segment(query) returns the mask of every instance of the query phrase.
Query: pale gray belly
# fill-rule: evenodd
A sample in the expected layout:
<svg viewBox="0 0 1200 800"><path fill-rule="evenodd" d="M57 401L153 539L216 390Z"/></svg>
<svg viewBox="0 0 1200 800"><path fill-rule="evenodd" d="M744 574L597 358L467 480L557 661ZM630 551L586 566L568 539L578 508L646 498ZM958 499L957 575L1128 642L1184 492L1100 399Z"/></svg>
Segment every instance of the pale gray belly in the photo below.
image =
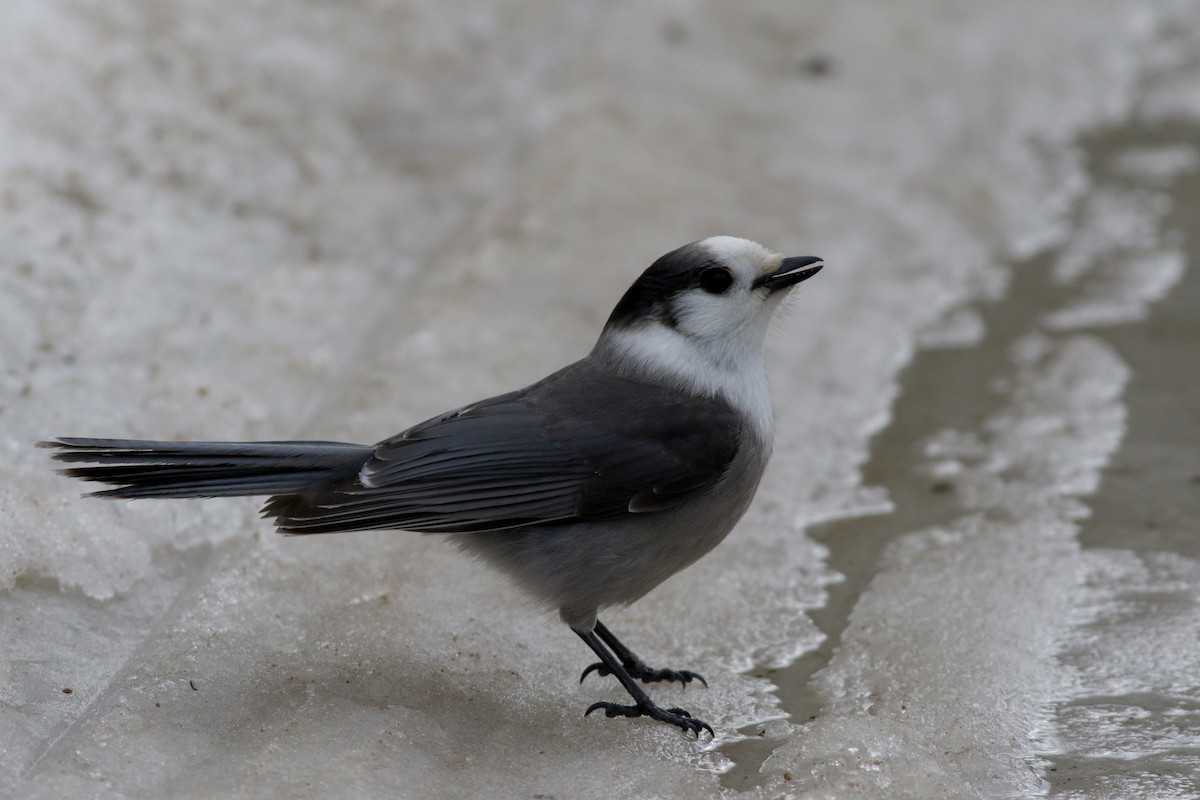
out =
<svg viewBox="0 0 1200 800"><path fill-rule="evenodd" d="M720 543L740 519L754 496L769 454L769 447L742 447L722 481L707 494L660 512L630 515L614 521L578 523L488 532L450 535L458 545L506 572L547 607L557 608L571 627L590 628L599 609L637 600L668 577L696 561Z"/></svg>

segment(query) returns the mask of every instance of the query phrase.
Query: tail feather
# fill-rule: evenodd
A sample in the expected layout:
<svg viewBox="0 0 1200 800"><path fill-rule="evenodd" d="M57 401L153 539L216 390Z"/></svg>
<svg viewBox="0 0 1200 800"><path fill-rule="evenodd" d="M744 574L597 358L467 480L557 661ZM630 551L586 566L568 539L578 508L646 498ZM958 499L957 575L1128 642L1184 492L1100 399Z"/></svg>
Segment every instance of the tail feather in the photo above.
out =
<svg viewBox="0 0 1200 800"><path fill-rule="evenodd" d="M175 442L64 437L38 444L55 450L53 458L64 463L93 465L68 467L60 472L81 479L109 484L115 487L98 491L93 495L128 499L206 497L293 494L314 486L354 474L373 453L372 446L330 442L281 441L277 442Z"/></svg>

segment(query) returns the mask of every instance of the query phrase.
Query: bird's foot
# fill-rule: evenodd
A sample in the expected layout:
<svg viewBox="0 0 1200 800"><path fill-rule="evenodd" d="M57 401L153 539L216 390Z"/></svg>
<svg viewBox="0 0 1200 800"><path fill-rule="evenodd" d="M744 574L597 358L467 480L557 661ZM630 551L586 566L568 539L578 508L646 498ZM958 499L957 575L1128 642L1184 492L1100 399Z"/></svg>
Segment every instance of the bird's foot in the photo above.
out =
<svg viewBox="0 0 1200 800"><path fill-rule="evenodd" d="M609 702L598 702L591 705L584 714L586 716L597 710L603 709L606 716L611 718L620 716L632 718L645 716L663 722L677 726L685 732L692 732L699 738L702 731L707 731L711 739L715 737L712 727L705 722L695 718L687 711L679 708L664 709L652 704L621 705Z"/></svg>
<svg viewBox="0 0 1200 800"><path fill-rule="evenodd" d="M707 682L700 674L687 670L661 669L650 667L640 660L633 660L622 663L630 676L644 683L670 682L685 685L695 680L707 687ZM597 662L588 666L581 675L580 683L593 672L602 677L613 674L602 662Z"/></svg>

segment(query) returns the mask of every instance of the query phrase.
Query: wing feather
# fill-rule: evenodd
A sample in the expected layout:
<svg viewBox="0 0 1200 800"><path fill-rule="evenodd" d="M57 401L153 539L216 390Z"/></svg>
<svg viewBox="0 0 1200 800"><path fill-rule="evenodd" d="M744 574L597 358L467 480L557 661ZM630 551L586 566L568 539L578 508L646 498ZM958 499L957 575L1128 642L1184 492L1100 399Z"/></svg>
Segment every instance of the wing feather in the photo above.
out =
<svg viewBox="0 0 1200 800"><path fill-rule="evenodd" d="M486 400L424 422L376 445L373 454L356 477L309 494L275 497L264 510L284 531L297 534L378 528L441 532L497 530L664 510L712 487L736 455L740 430L732 410L721 401L673 394L649 385L598 372L584 360L524 390Z"/></svg>

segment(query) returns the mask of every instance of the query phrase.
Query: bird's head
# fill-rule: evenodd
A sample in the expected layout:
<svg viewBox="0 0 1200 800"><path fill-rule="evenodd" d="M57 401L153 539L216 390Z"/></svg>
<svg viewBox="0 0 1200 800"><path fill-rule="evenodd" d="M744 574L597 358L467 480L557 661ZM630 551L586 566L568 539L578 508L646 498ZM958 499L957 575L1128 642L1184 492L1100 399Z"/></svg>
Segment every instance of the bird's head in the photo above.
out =
<svg viewBox="0 0 1200 800"><path fill-rule="evenodd" d="M688 244L659 258L633 283L612 312L594 352L623 367L655 373L694 373L702 385L704 370L738 371L760 365L762 345L771 315L791 288L815 274L824 266L819 258L808 256L787 258L747 239L719 235Z"/></svg>

